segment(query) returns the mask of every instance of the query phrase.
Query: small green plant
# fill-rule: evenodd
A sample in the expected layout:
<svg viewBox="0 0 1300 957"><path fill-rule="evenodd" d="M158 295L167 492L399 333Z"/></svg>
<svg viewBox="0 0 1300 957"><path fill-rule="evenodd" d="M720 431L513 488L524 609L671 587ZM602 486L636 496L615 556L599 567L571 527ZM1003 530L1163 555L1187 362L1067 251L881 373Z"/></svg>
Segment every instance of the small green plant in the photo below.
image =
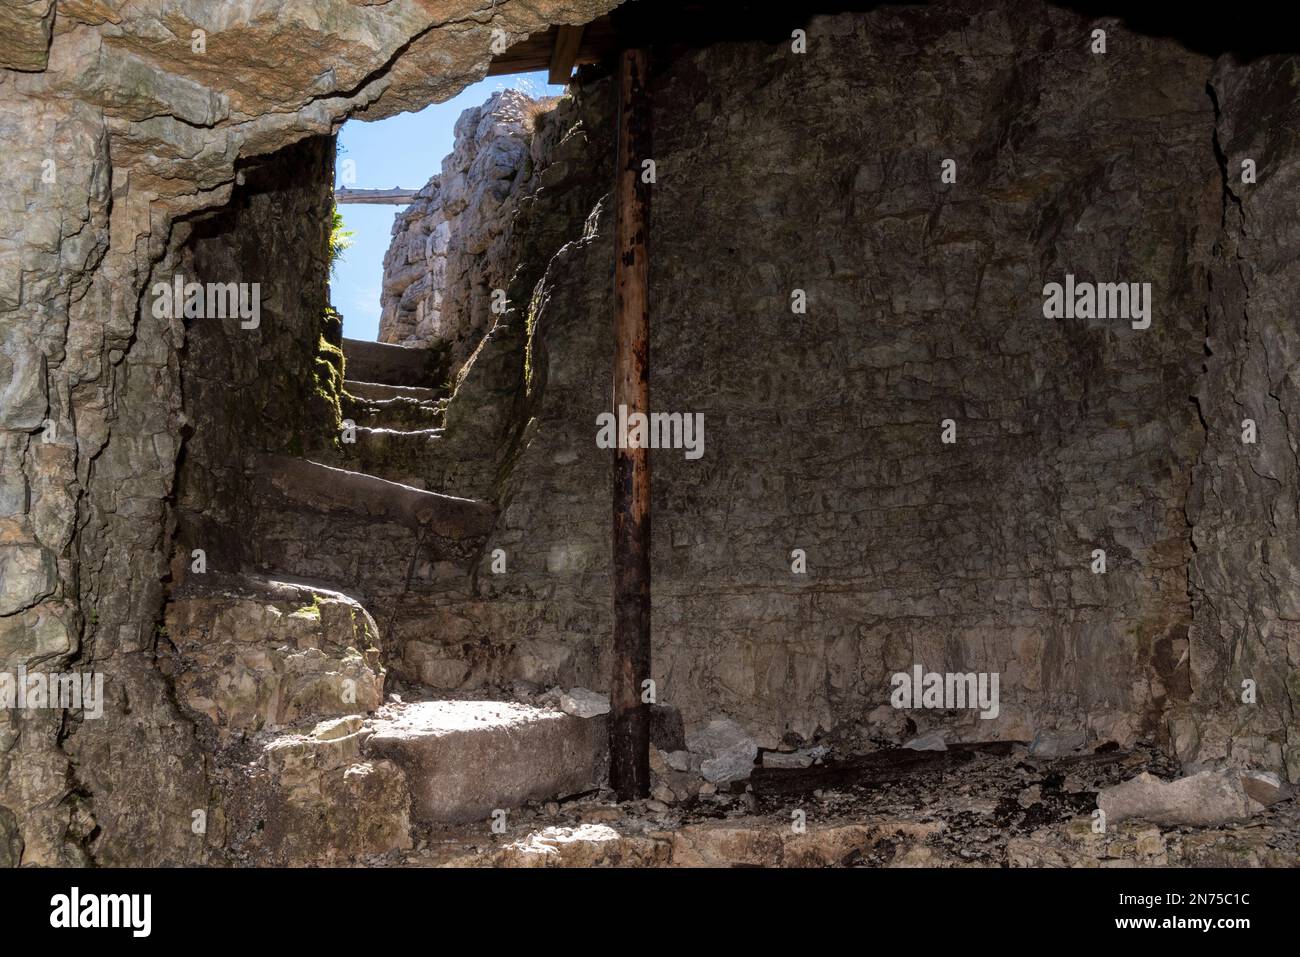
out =
<svg viewBox="0 0 1300 957"><path fill-rule="evenodd" d="M328 258L331 275L335 273L338 262L342 259L343 253L353 245L354 231L344 229L344 219L336 203L332 208L331 227L328 246Z"/></svg>

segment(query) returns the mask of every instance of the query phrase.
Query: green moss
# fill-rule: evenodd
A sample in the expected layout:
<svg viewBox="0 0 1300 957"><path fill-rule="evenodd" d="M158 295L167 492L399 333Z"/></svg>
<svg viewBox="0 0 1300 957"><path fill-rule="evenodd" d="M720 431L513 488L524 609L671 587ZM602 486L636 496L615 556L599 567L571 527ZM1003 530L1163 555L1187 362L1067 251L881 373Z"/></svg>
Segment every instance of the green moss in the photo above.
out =
<svg viewBox="0 0 1300 957"><path fill-rule="evenodd" d="M303 606L291 613L290 618L301 618L319 621L321 616L320 600L318 595L313 593L311 604Z"/></svg>
<svg viewBox="0 0 1300 957"><path fill-rule="evenodd" d="M342 349L330 342L322 335L318 339L317 348L312 365L311 404L316 412L327 421L323 423L330 437L337 436L342 424L342 399L346 360Z"/></svg>

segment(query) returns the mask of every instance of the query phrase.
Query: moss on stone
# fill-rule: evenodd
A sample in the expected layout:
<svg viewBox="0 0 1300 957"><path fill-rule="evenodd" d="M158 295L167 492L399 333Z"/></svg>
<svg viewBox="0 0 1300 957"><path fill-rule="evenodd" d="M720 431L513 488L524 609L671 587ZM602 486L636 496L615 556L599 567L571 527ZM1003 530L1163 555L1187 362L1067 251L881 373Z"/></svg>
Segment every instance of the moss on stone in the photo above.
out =
<svg viewBox="0 0 1300 957"><path fill-rule="evenodd" d="M318 338L317 348L313 357L310 400L312 405L318 406L317 410L324 419L330 436L337 435L342 423L342 408L341 403L345 373L346 358L341 347L331 342L322 334ZM331 307L327 307L324 319L327 324L336 314Z"/></svg>
<svg viewBox="0 0 1300 957"><path fill-rule="evenodd" d="M321 615L320 596L313 593L311 604L302 606L291 613L289 617L315 620L320 621Z"/></svg>

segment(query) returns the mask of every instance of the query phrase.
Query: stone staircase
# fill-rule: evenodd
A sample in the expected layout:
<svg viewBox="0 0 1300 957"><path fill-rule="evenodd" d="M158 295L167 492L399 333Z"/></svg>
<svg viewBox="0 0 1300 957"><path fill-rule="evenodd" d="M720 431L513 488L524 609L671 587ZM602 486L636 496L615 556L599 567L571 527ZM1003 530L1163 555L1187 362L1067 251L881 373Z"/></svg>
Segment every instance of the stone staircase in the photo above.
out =
<svg viewBox="0 0 1300 957"><path fill-rule="evenodd" d="M585 719L511 700L447 699L470 673L452 662L443 670L402 668L403 636L437 628L432 609L451 603L476 607L472 576L497 517L491 504L426 490L423 478L441 435L446 398L432 382L428 354L422 350L344 340L347 369L343 415L357 423L355 445L308 451L303 458L264 453L250 459L253 569L243 574L191 576L171 595L165 626L176 655L172 667L179 701L202 719L200 733L211 737L215 772L221 783L226 846L236 859L275 864L339 863L410 848L413 829L481 821L486 831L493 811L588 790L602 783L606 732L603 717ZM413 681L400 698L385 696L385 680L393 664Z"/></svg>
<svg viewBox="0 0 1300 957"><path fill-rule="evenodd" d="M347 359L343 416L355 424L351 440L325 454L329 464L424 489L427 467L436 459L442 439L447 399L446 389L434 382L439 373L428 350L346 339L342 342Z"/></svg>

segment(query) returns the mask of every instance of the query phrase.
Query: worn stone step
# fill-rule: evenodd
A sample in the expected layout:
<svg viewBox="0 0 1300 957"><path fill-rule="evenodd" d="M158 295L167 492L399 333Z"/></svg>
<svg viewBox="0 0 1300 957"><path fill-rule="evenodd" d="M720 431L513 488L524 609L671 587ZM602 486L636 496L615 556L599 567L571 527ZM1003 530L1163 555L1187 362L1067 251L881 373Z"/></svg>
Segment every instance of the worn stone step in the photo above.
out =
<svg viewBox="0 0 1300 957"><path fill-rule="evenodd" d="M412 794L411 819L423 823L489 822L494 810L516 807L527 802L563 797L599 787L605 773L607 746L605 717L585 719L516 702L455 700L385 705L366 725L372 732L365 744L365 755L386 760L403 769Z"/></svg>
<svg viewBox="0 0 1300 957"><path fill-rule="evenodd" d="M337 468L309 460L271 454L255 456L254 468L286 499L299 506L327 512L347 512L410 527L425 526L443 538L470 539L485 536L495 522L495 510L486 503L423 490L364 473Z"/></svg>
<svg viewBox="0 0 1300 957"><path fill-rule="evenodd" d="M495 519L493 509L485 503L433 493L371 476L305 460L270 455L257 457L253 463L259 478L253 483L252 522L246 531L252 546L254 567L264 574L330 583L362 600L383 628L392 597L409 589L416 591L442 588L445 582L454 581L456 590L464 587Z"/></svg>
<svg viewBox="0 0 1300 957"><path fill-rule="evenodd" d="M344 338L342 345L349 377L361 381L401 386L434 387L440 384L437 377L442 374L441 354L435 350Z"/></svg>
<svg viewBox="0 0 1300 957"><path fill-rule="evenodd" d="M410 849L410 796L404 774L394 763L363 755L364 743L369 734L362 714L353 714L288 731L258 737L252 761L227 768L228 762L217 762L226 784L222 789L228 841L236 857L279 866L350 863L361 857Z"/></svg>
<svg viewBox="0 0 1300 957"><path fill-rule="evenodd" d="M164 622L174 656L171 673L177 700L200 720L209 720L220 742L234 735L377 708L382 703L384 676L380 663L378 626L365 607L333 588L248 574L210 573L189 575L171 593L164 610Z"/></svg>
<svg viewBox="0 0 1300 957"><path fill-rule="evenodd" d="M398 398L404 398L427 402L436 401L445 396L444 390L428 387L416 387L373 382L364 380L346 379L343 384L345 392L359 399L382 401Z"/></svg>
<svg viewBox="0 0 1300 957"><path fill-rule="evenodd" d="M404 397L382 400L367 400L344 394L342 405L343 417L362 427L417 430L442 427L445 420L445 400L420 400Z"/></svg>
<svg viewBox="0 0 1300 957"><path fill-rule="evenodd" d="M322 452L320 456L333 466L377 477L413 488L425 489L428 475L432 473L442 453L444 430L440 428L409 430L358 426L355 430L353 442L340 443L339 447Z"/></svg>

